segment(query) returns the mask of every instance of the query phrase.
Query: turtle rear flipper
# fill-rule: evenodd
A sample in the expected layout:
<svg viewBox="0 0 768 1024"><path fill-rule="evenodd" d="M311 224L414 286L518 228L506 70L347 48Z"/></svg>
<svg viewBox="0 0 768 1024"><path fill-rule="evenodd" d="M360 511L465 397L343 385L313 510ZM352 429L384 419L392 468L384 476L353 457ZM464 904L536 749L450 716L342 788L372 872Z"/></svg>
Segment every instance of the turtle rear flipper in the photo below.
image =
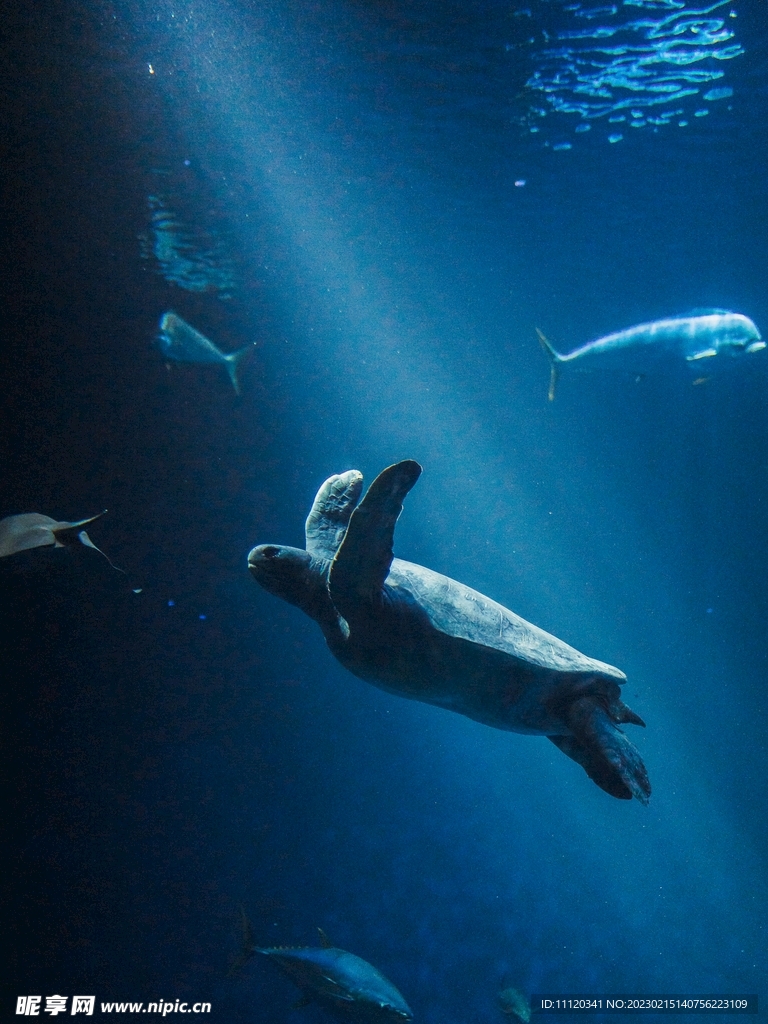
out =
<svg viewBox="0 0 768 1024"><path fill-rule="evenodd" d="M305 525L306 549L309 553L331 561L335 555L342 541L353 511L359 500L363 478L361 473L355 469L344 473L332 476L325 481L318 491Z"/></svg>
<svg viewBox="0 0 768 1024"><path fill-rule="evenodd" d="M651 791L646 769L639 752L622 731L614 723L600 702L591 697L584 697L572 703L567 711L567 720L573 732L571 736L550 736L551 741L568 756L581 765L592 780L612 796L622 799L630 799L634 796L644 805L648 803Z"/></svg>
<svg viewBox="0 0 768 1024"><path fill-rule="evenodd" d="M374 480L363 499L352 514L346 533L333 561L329 578L329 589L332 601L341 614L348 619L350 610L353 616L361 601L368 602L382 587L389 573L393 557L393 538L396 522L402 511L402 501L421 475L421 467L415 461L407 460L387 468Z"/></svg>

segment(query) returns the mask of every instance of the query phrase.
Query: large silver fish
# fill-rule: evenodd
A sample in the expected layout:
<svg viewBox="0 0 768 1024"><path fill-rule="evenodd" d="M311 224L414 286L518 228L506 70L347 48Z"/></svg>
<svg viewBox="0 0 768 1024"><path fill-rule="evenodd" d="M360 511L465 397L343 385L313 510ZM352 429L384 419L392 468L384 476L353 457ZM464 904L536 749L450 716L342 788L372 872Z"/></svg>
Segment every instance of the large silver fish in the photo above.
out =
<svg viewBox="0 0 768 1024"><path fill-rule="evenodd" d="M223 364L231 380L236 393L240 394L239 372L244 361L253 350L253 345L249 344L232 353L224 353L211 341L176 314L169 311L162 315L159 324L158 342L160 349L167 358L182 362Z"/></svg>
<svg viewBox="0 0 768 1024"><path fill-rule="evenodd" d="M548 398L552 400L562 364L576 361L585 365L613 365L630 355L636 359L638 350L642 350L645 358L664 355L682 355L689 364L725 353L733 355L745 353L750 354L764 349L766 345L753 321L744 315L721 309L694 310L689 314L641 324L594 340L568 353L557 352L540 329L536 328L540 342L551 363L551 371Z"/></svg>
<svg viewBox="0 0 768 1024"><path fill-rule="evenodd" d="M372 1024L412 1021L413 1013L398 990L372 965L356 955L332 946L322 930L318 929L322 943L321 947L278 947L262 948L255 945L248 920L243 913L243 951L230 972L236 971L255 953L260 953L275 961L301 991L303 996L295 1008L317 1002L342 1021L365 1022Z"/></svg>

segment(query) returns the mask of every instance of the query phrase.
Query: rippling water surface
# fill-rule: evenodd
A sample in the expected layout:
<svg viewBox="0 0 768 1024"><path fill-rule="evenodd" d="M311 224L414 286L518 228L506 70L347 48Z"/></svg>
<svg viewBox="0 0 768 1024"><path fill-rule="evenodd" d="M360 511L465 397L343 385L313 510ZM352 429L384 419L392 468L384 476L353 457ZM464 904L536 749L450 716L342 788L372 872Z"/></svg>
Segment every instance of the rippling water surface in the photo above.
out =
<svg viewBox="0 0 768 1024"><path fill-rule="evenodd" d="M526 43L534 69L524 85L532 97L527 118L530 133L541 134L544 144L564 149L573 144L572 135L595 129L610 142L620 141L625 129L658 129L672 125L685 128L692 119L718 112L711 106L731 99L734 87L728 83L728 61L743 55L744 49L738 37L738 15L731 0L721 0L705 7L682 0L626 0L619 4L595 6L562 2L539 3L534 9L516 9L515 17L531 30ZM545 119L558 114L552 127Z"/></svg>

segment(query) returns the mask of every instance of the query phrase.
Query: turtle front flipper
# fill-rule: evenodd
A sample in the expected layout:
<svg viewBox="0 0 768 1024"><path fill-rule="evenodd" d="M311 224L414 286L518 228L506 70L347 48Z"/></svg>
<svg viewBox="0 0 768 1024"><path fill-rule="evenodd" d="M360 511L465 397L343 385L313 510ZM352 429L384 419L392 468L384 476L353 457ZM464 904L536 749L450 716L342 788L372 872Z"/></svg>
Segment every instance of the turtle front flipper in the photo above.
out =
<svg viewBox="0 0 768 1024"><path fill-rule="evenodd" d="M407 460L387 468L374 480L363 499L352 514L343 540L333 560L329 578L329 591L334 605L346 619L362 602L368 602L382 587L387 577L393 557L393 538L395 525L402 510L402 502L421 474L421 467L415 461Z"/></svg>
<svg viewBox="0 0 768 1024"><path fill-rule="evenodd" d="M359 500L362 488L363 475L357 470L352 470L329 477L320 488L314 500L313 505L305 524L306 550L311 554L329 561L333 559L342 541L353 511Z"/></svg>
<svg viewBox="0 0 768 1024"><path fill-rule="evenodd" d="M651 791L646 769L639 752L613 720L600 702L591 697L584 697L571 703L566 716L573 735L563 736L550 736L551 741L568 756L580 764L595 783L611 795L620 799L630 799L634 796L644 805L648 803ZM638 718L637 724L642 724Z"/></svg>

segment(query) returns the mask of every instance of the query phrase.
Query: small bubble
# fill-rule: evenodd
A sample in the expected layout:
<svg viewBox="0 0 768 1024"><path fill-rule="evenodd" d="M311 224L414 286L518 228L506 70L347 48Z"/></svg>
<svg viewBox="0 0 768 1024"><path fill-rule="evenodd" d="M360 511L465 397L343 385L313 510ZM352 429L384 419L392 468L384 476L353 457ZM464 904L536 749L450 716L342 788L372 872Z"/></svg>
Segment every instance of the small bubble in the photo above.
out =
<svg viewBox="0 0 768 1024"><path fill-rule="evenodd" d="M191 165L191 161L188 159L183 160L184 166L188 167Z"/></svg>
<svg viewBox="0 0 768 1024"><path fill-rule="evenodd" d="M515 187L522 187L526 185L526 179L517 179L514 183Z"/></svg>
<svg viewBox="0 0 768 1024"><path fill-rule="evenodd" d="M199 620L205 620L207 619L207 615L202 613L198 615Z"/></svg>
<svg viewBox="0 0 768 1024"><path fill-rule="evenodd" d="M167 602L167 606L170 608L175 606L175 601L171 599L170 598Z"/></svg>
<svg viewBox="0 0 768 1024"><path fill-rule="evenodd" d="M623 134L619 133L615 133L608 136L609 143L617 143L623 139Z"/></svg>

